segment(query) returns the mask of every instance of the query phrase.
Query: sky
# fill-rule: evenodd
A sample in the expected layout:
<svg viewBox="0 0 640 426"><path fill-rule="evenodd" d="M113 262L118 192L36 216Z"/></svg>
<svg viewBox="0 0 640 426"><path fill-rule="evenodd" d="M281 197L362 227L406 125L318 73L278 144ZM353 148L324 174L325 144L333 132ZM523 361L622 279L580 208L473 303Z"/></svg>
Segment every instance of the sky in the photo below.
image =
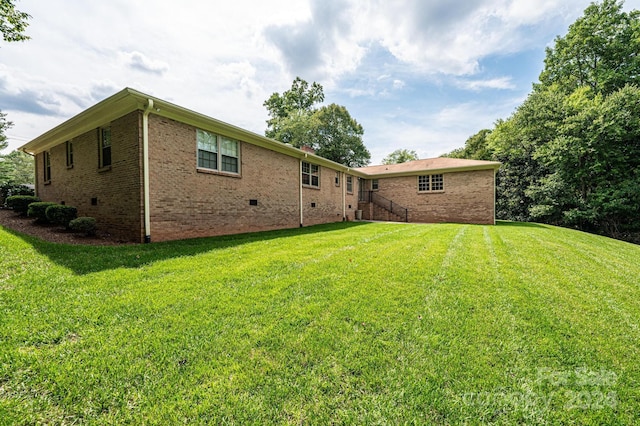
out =
<svg viewBox="0 0 640 426"><path fill-rule="evenodd" d="M6 154L126 86L263 135L268 117L263 103L273 92L283 93L297 76L324 86L325 104L336 103L345 107L364 128L364 142L371 153L371 164L380 164L384 157L398 148L414 150L420 158L433 158L463 146L467 138L485 128L492 128L496 120L508 118L530 92L544 65L545 47L552 47L555 37L565 35L570 24L582 15L590 0L245 0L223 1L117 0L99 1L75 0L16 0L16 8L31 15L27 42L0 43L0 109L15 126L6 132L9 143ZM640 0L626 0L625 10L640 9Z"/></svg>

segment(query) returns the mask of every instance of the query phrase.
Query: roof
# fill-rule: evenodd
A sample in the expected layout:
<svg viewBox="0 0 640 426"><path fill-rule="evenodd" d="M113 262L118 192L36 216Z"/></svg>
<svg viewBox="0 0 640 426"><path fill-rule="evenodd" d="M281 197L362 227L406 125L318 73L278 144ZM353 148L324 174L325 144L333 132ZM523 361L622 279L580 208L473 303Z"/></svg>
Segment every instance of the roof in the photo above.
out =
<svg viewBox="0 0 640 426"><path fill-rule="evenodd" d="M354 169L370 177L376 176L383 177L390 177L416 175L427 172L431 173L482 170L497 170L501 164L500 162L451 158L441 157L428 159L416 160L398 164L370 166Z"/></svg>
<svg viewBox="0 0 640 426"><path fill-rule="evenodd" d="M499 168L500 163L485 161L443 158L419 160L393 165L372 166L360 168L351 168L286 144L246 130L146 94L130 88L126 88L121 91L87 109L20 147L19 149L33 155L40 153L92 130L105 125L116 119L136 110L142 111L151 107L151 113L248 143L301 159L305 159L316 164L364 178L369 178L377 176L386 177L420 174L426 172L432 172L495 169Z"/></svg>
<svg viewBox="0 0 640 426"><path fill-rule="evenodd" d="M164 117L202 129L281 153L339 171L350 172L358 177L362 175L358 172L354 172L351 168L297 148L207 116L130 88L126 88L121 91L87 109L20 147L19 149L30 154L35 155L99 127L104 126L116 119L136 110L144 111L151 104L153 114Z"/></svg>

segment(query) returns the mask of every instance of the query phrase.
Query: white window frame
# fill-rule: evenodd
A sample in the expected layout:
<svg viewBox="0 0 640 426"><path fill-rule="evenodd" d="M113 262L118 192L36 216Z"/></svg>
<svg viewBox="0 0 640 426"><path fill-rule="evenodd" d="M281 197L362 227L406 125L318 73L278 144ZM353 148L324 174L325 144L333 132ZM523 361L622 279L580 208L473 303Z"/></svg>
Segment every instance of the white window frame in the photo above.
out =
<svg viewBox="0 0 640 426"><path fill-rule="evenodd" d="M302 164L302 185L306 187L315 188L320 189L320 167L319 165L303 161Z"/></svg>
<svg viewBox="0 0 640 426"><path fill-rule="evenodd" d="M353 177L349 175L347 175L346 178L346 189L347 193L352 194L353 194Z"/></svg>
<svg viewBox="0 0 640 426"><path fill-rule="evenodd" d="M220 135L200 129L196 129L196 164L198 169L202 170L213 171L225 174L239 175L241 163L240 158L240 142L236 140ZM201 158L201 152L215 155L212 159L207 159ZM212 168L210 164L205 165L204 161L209 162L216 161ZM229 163L229 159L235 160Z"/></svg>

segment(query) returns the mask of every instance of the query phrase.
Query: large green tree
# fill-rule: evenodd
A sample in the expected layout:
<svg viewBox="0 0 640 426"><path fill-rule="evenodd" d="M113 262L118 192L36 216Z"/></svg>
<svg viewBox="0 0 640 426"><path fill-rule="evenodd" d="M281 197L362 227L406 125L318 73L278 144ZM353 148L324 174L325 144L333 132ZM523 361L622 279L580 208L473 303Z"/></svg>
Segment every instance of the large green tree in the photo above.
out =
<svg viewBox="0 0 640 426"><path fill-rule="evenodd" d="M490 133L473 135L465 147L452 153L467 158L478 158L486 153L503 164L497 175L497 216L504 219L541 221L619 236L625 232L640 231L640 93L639 82L640 74L640 15L639 11L623 12L623 1L604 0L590 5L563 37L556 38L554 46L546 50L545 66L533 91L508 119L499 121Z"/></svg>
<svg viewBox="0 0 640 426"><path fill-rule="evenodd" d="M444 157L455 158L461 158L483 160L491 160L493 154L488 144L488 137L491 133L491 129L483 129L466 140L464 147L456 149L444 155Z"/></svg>
<svg viewBox="0 0 640 426"><path fill-rule="evenodd" d="M414 150L402 149L398 149L387 155L381 163L386 165L393 164L398 164L410 161L418 160L418 154Z"/></svg>
<svg viewBox="0 0 640 426"><path fill-rule="evenodd" d="M366 165L370 162L370 154L362 140L364 131L361 125L352 117L344 106L333 104L326 106L316 107L324 101L323 87L315 82L311 84L298 77L293 81L291 89L280 94L275 92L264 103L271 119L267 120L266 136L297 147L307 146L315 150L317 154L323 157L350 167L358 167Z"/></svg>
<svg viewBox="0 0 640 426"><path fill-rule="evenodd" d="M13 0L0 0L0 34L2 32L3 40L7 42L21 41L30 38L24 34L28 24L27 20L31 17L27 13L21 12L15 9ZM0 111L0 152L7 148L8 144L5 132L14 124L6 119L6 115ZM0 184L3 184L10 180L10 162L4 161L0 155Z"/></svg>
<svg viewBox="0 0 640 426"><path fill-rule="evenodd" d="M568 94L581 87L588 86L595 93L611 93L629 84L637 84L640 76L640 23L638 10L627 13L623 11L623 1L613 0L604 0L599 3L592 3L585 11L583 16L570 26L567 34L563 37L557 37L553 47L547 48L544 69L540 76L540 85L544 88L556 85Z"/></svg>
<svg viewBox="0 0 640 426"><path fill-rule="evenodd" d="M16 150L0 158L0 184L5 184L7 183L17 185L30 184L34 184L35 179L34 172L34 158L30 155Z"/></svg>

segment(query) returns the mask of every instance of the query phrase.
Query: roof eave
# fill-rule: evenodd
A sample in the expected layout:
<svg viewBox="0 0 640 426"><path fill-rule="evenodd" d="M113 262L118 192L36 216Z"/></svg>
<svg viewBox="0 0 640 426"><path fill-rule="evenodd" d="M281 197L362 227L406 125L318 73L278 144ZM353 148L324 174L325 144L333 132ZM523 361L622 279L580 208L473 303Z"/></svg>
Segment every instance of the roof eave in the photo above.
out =
<svg viewBox="0 0 640 426"><path fill-rule="evenodd" d="M303 151L290 145L271 139L180 106L129 88L126 88L89 108L22 146L18 149L33 155L40 153L91 130L104 125L135 110L143 110L149 102L153 100L153 109L150 113L239 140L299 159L309 161L319 165L361 177L366 176L362 172L308 152Z"/></svg>
<svg viewBox="0 0 640 426"><path fill-rule="evenodd" d="M417 170L393 172L381 172L377 173L373 172L369 173L360 169L358 171L364 174L368 178L387 178L396 177L415 176L427 174L432 174L447 173L469 171L492 170L498 170L502 164L498 162L492 162L487 164L463 166L449 167L433 168Z"/></svg>
<svg viewBox="0 0 640 426"><path fill-rule="evenodd" d="M113 120L137 109L142 109L145 104L140 104L138 99L131 95L134 90L126 88L119 92L78 114L52 129L25 144L19 148L22 151L34 155L47 150L59 144L74 138L102 125L106 125Z"/></svg>

